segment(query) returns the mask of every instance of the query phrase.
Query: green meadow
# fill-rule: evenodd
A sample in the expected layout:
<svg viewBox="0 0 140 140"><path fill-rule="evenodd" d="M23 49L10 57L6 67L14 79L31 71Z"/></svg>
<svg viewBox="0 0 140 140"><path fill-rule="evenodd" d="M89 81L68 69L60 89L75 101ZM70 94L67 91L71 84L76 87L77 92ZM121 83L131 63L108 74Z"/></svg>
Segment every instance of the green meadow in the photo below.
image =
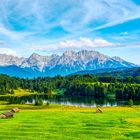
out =
<svg viewBox="0 0 140 140"><path fill-rule="evenodd" d="M10 119L0 119L0 140L111 140L140 140L140 107L109 107L101 108L103 111L103 113L96 113L96 108L89 108L75 107L55 105L45 106L39 106L41 107L30 105L0 105L0 112L4 112L9 109L13 107L17 106L22 110L18 113L14 114L14 117Z"/></svg>

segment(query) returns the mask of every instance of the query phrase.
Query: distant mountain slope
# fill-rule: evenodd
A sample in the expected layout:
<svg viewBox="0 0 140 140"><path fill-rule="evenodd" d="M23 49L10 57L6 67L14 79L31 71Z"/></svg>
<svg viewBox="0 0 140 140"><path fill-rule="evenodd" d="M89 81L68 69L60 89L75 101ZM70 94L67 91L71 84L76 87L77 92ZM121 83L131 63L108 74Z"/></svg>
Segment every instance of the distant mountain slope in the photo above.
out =
<svg viewBox="0 0 140 140"><path fill-rule="evenodd" d="M21 68L17 66L13 65L9 66L0 66L0 74L4 74L8 75L13 76L24 78L28 78L26 77L31 78L39 76L43 76L42 73L38 72L39 71L34 71L31 69L27 69Z"/></svg>
<svg viewBox="0 0 140 140"><path fill-rule="evenodd" d="M17 66L13 65L9 66L0 66L0 73L2 74L6 74L12 76L17 76L22 77L31 75L31 73L27 72L23 69Z"/></svg>
<svg viewBox="0 0 140 140"><path fill-rule="evenodd" d="M115 76L120 76L124 77L127 76L131 76L135 77L136 76L140 76L140 67L136 67L134 68L130 68L119 71L117 71L106 73L106 75ZM105 75L105 73L102 73L102 75Z"/></svg>
<svg viewBox="0 0 140 140"><path fill-rule="evenodd" d="M123 77L127 76L131 76L135 77L136 76L140 76L140 67L136 67L132 68L125 68L111 69L102 69L98 70L86 71L82 71L74 73L75 74L80 74L84 75L87 74L91 74L101 76L119 76Z"/></svg>
<svg viewBox="0 0 140 140"><path fill-rule="evenodd" d="M24 77L28 77L47 76L63 75L67 75L81 71L86 71L103 69L130 68L136 67L136 65L128 62L118 57L110 57L100 53L96 51L92 51L82 50L83 51L76 52L72 51L68 51L64 52L61 56L55 54L48 56L42 56L38 54L34 53L28 58L19 58L14 56L10 56L2 54L2 56L0 53L0 65L3 70L5 66L5 68L4 72L9 75L14 74L14 76ZM16 66L16 71L18 72L15 72L15 67L7 67L10 66ZM3 71L1 69L0 73Z"/></svg>

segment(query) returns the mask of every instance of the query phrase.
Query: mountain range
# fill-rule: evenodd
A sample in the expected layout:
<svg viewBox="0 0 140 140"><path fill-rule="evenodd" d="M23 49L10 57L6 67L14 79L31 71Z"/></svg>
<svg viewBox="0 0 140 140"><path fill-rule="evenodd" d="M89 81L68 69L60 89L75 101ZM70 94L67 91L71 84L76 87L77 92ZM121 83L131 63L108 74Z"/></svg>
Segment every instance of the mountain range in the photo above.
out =
<svg viewBox="0 0 140 140"><path fill-rule="evenodd" d="M138 66L134 64L126 61L117 56L111 57L107 56L96 51L93 51L83 50L78 52L72 51L67 51L60 55L55 54L44 56L34 53L28 58L13 56L4 54L0 54L0 73L3 74L7 74L12 76L23 77L27 77L31 78L40 76L44 76L67 75L78 72L79 71L87 71L105 69L131 68L136 67Z"/></svg>

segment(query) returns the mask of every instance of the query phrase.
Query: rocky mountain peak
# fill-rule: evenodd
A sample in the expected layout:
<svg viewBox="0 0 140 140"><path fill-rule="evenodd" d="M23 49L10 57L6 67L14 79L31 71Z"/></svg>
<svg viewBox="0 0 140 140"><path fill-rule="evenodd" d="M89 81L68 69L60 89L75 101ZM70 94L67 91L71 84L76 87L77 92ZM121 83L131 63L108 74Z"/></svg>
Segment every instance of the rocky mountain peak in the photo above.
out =
<svg viewBox="0 0 140 140"><path fill-rule="evenodd" d="M54 54L53 54L49 56L43 56L36 53L34 53L28 58L19 58L14 56L2 55L0 53L0 65L3 66L15 65L21 68L28 69L30 69L41 72L42 73L46 73L46 75L56 75L58 74L62 75L66 75L71 73L75 73L76 71L87 70L93 70L111 68L120 68L124 67L128 68L137 66L136 65L128 62L118 57L110 57L103 54L97 51L93 51L83 50L78 52L72 51L68 51L64 52L61 56Z"/></svg>
<svg viewBox="0 0 140 140"><path fill-rule="evenodd" d="M76 55L76 52L72 51L65 51L63 54L63 56L68 57L72 57Z"/></svg>
<svg viewBox="0 0 140 140"><path fill-rule="evenodd" d="M34 53L29 57L32 58L36 58L42 56L36 53Z"/></svg>
<svg viewBox="0 0 140 140"><path fill-rule="evenodd" d="M22 63L25 59L26 58L14 56L5 54L0 54L0 66L4 66L13 65L17 65L18 66L22 64Z"/></svg>
<svg viewBox="0 0 140 140"><path fill-rule="evenodd" d="M115 57L112 57L112 59L117 61L121 62L125 61L123 59L117 56L113 56Z"/></svg>

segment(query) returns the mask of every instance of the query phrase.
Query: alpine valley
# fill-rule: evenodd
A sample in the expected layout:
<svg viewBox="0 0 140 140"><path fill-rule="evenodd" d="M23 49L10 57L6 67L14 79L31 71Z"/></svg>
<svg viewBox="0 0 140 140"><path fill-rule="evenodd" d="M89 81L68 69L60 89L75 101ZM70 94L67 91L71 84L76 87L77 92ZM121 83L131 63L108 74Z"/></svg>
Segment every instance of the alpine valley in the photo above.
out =
<svg viewBox="0 0 140 140"><path fill-rule="evenodd" d="M7 74L11 76L15 76L19 77L30 78L41 76L53 76L60 75L65 76L63 75L68 75L79 72L80 71L102 70L113 69L123 69L136 67L138 66L134 64L126 61L116 56L112 57L107 56L96 51L93 51L84 50L77 52L71 51L67 51L60 55L53 54L49 56L44 56L34 53L28 58L18 57L4 54L0 54L0 73L3 74Z"/></svg>

